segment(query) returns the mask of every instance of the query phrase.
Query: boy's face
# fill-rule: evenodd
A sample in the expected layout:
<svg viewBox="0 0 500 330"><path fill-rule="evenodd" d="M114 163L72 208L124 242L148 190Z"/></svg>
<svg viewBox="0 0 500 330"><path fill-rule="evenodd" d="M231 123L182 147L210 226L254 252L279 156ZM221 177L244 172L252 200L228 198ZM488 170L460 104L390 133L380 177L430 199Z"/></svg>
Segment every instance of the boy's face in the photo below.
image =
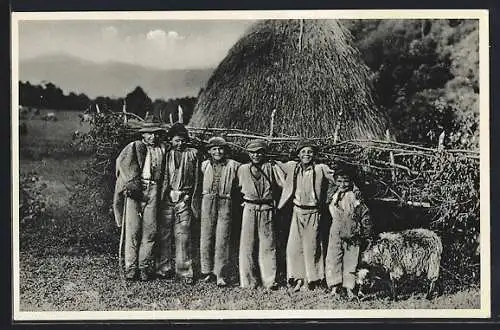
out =
<svg viewBox="0 0 500 330"><path fill-rule="evenodd" d="M344 175L338 175L335 180L335 184L337 185L340 192L345 192L351 189L351 181L349 177Z"/></svg>
<svg viewBox="0 0 500 330"><path fill-rule="evenodd" d="M304 147L299 151L298 156L301 163L305 165L309 165L312 161L314 156L314 152L312 148L310 147Z"/></svg>
<svg viewBox="0 0 500 330"><path fill-rule="evenodd" d="M147 144L152 145L156 145L159 141L159 134L154 132L148 132L142 134L143 138L143 141Z"/></svg>
<svg viewBox="0 0 500 330"><path fill-rule="evenodd" d="M263 162L264 158L264 149L260 149L255 151L249 152L249 156L253 164L260 164Z"/></svg>
<svg viewBox="0 0 500 330"><path fill-rule="evenodd" d="M209 154L213 160L218 161L223 160L225 157L225 148L221 146L212 146L208 151Z"/></svg>
<svg viewBox="0 0 500 330"><path fill-rule="evenodd" d="M173 136L171 140L172 148L178 151L183 151L186 146L186 141L184 137L180 136Z"/></svg>

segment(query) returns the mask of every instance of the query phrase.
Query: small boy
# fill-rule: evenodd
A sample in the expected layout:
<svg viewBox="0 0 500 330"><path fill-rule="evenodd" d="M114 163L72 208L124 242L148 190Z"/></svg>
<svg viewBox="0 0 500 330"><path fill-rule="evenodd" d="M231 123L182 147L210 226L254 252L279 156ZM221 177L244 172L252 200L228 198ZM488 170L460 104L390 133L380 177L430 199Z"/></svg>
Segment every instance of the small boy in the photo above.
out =
<svg viewBox="0 0 500 330"><path fill-rule="evenodd" d="M239 162L227 158L227 143L222 137L213 137L208 140L207 148L210 158L202 163L201 168L203 176L202 185L201 220L200 247L200 258L202 277L202 281L209 282L216 278L216 282L219 287L227 286L227 280L225 276L226 269L229 261L229 256L231 227L232 193L234 189Z"/></svg>
<svg viewBox="0 0 500 330"><path fill-rule="evenodd" d="M372 228L372 224L368 209L357 193L353 191L353 183L349 174L345 169L339 169L334 173L335 184L330 186L330 192L336 191L332 194L329 194L328 200L330 213L332 217L332 223L330 229L328 247L325 263L325 272L327 285L331 290L332 294L336 295L340 293L341 288L345 288L348 299L352 299L356 296L353 291L355 285L356 273L360 252L360 247L367 238L371 237Z"/></svg>

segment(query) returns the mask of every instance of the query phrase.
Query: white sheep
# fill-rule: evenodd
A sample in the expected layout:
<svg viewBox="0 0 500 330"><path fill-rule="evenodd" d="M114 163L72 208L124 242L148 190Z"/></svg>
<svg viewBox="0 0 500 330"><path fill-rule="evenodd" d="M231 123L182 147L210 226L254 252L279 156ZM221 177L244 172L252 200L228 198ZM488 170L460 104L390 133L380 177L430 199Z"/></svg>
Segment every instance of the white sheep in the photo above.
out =
<svg viewBox="0 0 500 330"><path fill-rule="evenodd" d="M397 283L402 277L415 278L425 275L430 282L427 292L426 298L430 300L435 283L439 276L442 251L443 250L441 240L433 231L426 229L412 229L396 232L386 232L379 234L378 239L365 250L361 256L361 266L358 272L357 281L360 286L360 290L359 294L362 295L362 288L367 281L369 276L373 278L375 274L389 275L390 282L390 287L393 299L397 301Z"/></svg>

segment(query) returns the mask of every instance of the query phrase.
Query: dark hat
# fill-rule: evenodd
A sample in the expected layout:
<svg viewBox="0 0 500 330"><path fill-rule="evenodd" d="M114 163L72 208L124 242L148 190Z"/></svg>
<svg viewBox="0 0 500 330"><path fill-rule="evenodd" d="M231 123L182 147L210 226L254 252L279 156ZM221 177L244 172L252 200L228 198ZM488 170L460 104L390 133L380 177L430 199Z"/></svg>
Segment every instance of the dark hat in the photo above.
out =
<svg viewBox="0 0 500 330"><path fill-rule="evenodd" d="M141 127L138 132L141 133L146 133L161 132L165 132L165 130L161 127L157 125L159 124L153 123L145 123L141 125Z"/></svg>
<svg viewBox="0 0 500 330"><path fill-rule="evenodd" d="M267 146L267 142L261 139L256 139L248 142L245 147L248 152L255 152L261 149L267 150L268 144Z"/></svg>
<svg viewBox="0 0 500 330"><path fill-rule="evenodd" d="M207 143L207 149L209 149L216 146L225 147L227 147L227 143L225 139L221 137L213 137L209 139Z"/></svg>
<svg viewBox="0 0 500 330"><path fill-rule="evenodd" d="M176 123L172 125L168 131L167 135L170 139L171 138L175 136L181 136L187 139L189 138L189 134L185 126L181 123Z"/></svg>
<svg viewBox="0 0 500 330"><path fill-rule="evenodd" d="M318 147L315 143L315 142L311 140L303 139L298 142L295 150L297 154L301 149L303 149L305 147L311 147L315 153L317 151Z"/></svg>
<svg viewBox="0 0 500 330"><path fill-rule="evenodd" d="M332 168L334 172L334 177L341 176L345 176L351 178L352 178L354 174L353 172L354 172L352 168L345 165L337 165Z"/></svg>

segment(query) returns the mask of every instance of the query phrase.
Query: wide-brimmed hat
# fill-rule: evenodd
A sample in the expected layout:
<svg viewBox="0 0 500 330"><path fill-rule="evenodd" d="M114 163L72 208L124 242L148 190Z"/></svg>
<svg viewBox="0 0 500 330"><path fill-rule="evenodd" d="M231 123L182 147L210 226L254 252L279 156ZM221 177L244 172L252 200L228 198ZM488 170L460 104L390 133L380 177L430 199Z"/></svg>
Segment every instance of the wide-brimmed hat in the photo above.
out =
<svg viewBox="0 0 500 330"><path fill-rule="evenodd" d="M159 126L158 124L154 123L145 123L141 125L141 127L138 132L141 133L148 133L161 132L165 133L165 129Z"/></svg>
<svg viewBox="0 0 500 330"><path fill-rule="evenodd" d="M267 146L267 142L261 139L250 140L246 145L245 148L248 152L255 152L262 149L265 150L267 150L268 144Z"/></svg>
<svg viewBox="0 0 500 330"><path fill-rule="evenodd" d="M227 143L225 139L221 137L213 137L209 139L207 143L206 148L209 149L216 146L223 147L227 147Z"/></svg>
<svg viewBox="0 0 500 330"><path fill-rule="evenodd" d="M306 147L308 147L312 148L314 152L316 152L318 148L318 147L315 142L311 140L303 139L298 142L295 151L297 153L299 153L300 150Z"/></svg>
<svg viewBox="0 0 500 330"><path fill-rule="evenodd" d="M189 133L185 126L181 123L176 123L172 125L168 131L167 135L170 139L171 138L175 136L180 136L186 138L184 139L189 139Z"/></svg>

